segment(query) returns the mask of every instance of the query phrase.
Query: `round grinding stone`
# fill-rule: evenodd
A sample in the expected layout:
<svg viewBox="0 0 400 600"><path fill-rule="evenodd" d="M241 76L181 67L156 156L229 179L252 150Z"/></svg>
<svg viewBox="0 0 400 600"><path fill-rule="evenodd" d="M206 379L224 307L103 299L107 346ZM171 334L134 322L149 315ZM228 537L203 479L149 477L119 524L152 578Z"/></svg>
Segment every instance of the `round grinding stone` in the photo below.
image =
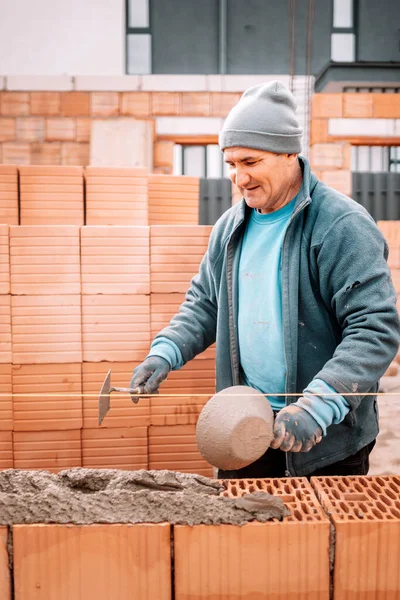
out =
<svg viewBox="0 0 400 600"><path fill-rule="evenodd" d="M233 470L242 468L250 464L262 456L268 448L273 437L273 411L267 398L255 389L245 386L233 386L219 392L210 399L201 411L196 428L196 438L198 447L201 454L212 466L226 470Z"/></svg>

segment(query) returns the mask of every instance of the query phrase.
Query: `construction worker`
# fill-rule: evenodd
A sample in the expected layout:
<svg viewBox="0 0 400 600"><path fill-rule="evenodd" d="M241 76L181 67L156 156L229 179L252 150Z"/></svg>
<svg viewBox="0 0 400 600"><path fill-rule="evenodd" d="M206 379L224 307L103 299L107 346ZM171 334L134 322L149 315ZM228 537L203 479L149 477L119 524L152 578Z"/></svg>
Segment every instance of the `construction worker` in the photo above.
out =
<svg viewBox="0 0 400 600"><path fill-rule="evenodd" d="M148 357L134 372L130 385L143 393L154 393L171 370L178 369L216 341L216 369L217 391L239 384L250 386L266 394L275 414L273 441L263 456L251 465L235 471L218 471L221 478L367 474L369 466L369 455L378 433L378 416L376 395L379 380L396 354L399 343L399 325L395 292L387 264L388 246L370 215L357 203L318 180L305 158L301 157L301 132L295 114L296 105L293 95L280 83L275 81L248 89L228 115L219 136L219 143L233 183L239 188L244 199L224 213L213 228L206 253L178 314L154 339Z"/></svg>

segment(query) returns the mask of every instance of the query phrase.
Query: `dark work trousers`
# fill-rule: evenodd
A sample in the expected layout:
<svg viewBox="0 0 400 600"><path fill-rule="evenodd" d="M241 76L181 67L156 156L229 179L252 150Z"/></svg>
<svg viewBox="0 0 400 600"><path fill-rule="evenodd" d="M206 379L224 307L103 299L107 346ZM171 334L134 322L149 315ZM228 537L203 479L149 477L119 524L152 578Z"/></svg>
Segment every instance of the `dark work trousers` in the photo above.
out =
<svg viewBox="0 0 400 600"><path fill-rule="evenodd" d="M286 465L286 453L279 449L268 448L265 454L259 459L246 467L236 470L218 470L218 478L223 479L256 478L274 478L285 477ZM367 475L369 468L369 455L375 444L375 440L351 456L347 457L343 460L316 470L307 476L334 476L357 475Z"/></svg>

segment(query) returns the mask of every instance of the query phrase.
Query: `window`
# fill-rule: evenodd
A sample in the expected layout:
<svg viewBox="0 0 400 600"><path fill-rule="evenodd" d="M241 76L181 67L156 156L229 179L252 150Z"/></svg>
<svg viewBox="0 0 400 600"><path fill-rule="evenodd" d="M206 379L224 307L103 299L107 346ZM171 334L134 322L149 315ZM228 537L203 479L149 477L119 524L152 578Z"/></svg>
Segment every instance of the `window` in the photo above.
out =
<svg viewBox="0 0 400 600"><path fill-rule="evenodd" d="M351 170L354 172L391 172L400 173L400 146L352 146L351 161Z"/></svg>
<svg viewBox="0 0 400 600"><path fill-rule="evenodd" d="M356 40L355 17L355 4L357 0L333 0L333 22L331 38L331 60L335 62L354 62L356 59Z"/></svg>
<svg viewBox="0 0 400 600"><path fill-rule="evenodd" d="M126 0L126 64L126 72L129 74L150 74L152 71L152 58L151 35L149 7L149 0Z"/></svg>
<svg viewBox="0 0 400 600"><path fill-rule="evenodd" d="M174 147L174 175L181 175L194 176L202 178L220 178L228 176L228 168L223 159L223 155L217 144L201 145L184 145L176 144Z"/></svg>

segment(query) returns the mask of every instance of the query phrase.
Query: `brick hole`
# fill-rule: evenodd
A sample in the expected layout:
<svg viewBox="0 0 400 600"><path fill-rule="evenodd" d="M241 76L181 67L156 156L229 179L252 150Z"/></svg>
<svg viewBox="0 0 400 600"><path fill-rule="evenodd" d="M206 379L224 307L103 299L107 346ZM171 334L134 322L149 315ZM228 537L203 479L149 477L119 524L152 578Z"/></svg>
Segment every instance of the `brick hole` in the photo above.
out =
<svg viewBox="0 0 400 600"><path fill-rule="evenodd" d="M390 507L392 504L391 500L385 496L382 495L380 499L383 503Z"/></svg>
<svg viewBox="0 0 400 600"><path fill-rule="evenodd" d="M395 500L398 495L394 493L391 489L387 489L386 492L386 496L387 496L393 500Z"/></svg>
<svg viewBox="0 0 400 600"><path fill-rule="evenodd" d="M342 510L346 513L349 513L350 511L350 509L348 505L344 502L339 502L339 505Z"/></svg>
<svg viewBox="0 0 400 600"><path fill-rule="evenodd" d="M327 487L334 487L335 484L334 483L332 479L330 478L326 478L324 482L323 483L324 485L325 483Z"/></svg>
<svg viewBox="0 0 400 600"><path fill-rule="evenodd" d="M301 502L301 508L302 510L305 514L309 514L310 513L309 508L304 502Z"/></svg>
<svg viewBox="0 0 400 600"><path fill-rule="evenodd" d="M388 482L388 487L392 490L398 495L400 494L400 488L398 487L391 481L392 482Z"/></svg>
<svg viewBox="0 0 400 600"><path fill-rule="evenodd" d="M253 492L257 491L257 487L252 484L250 484L248 490L249 493L253 493Z"/></svg>
<svg viewBox="0 0 400 600"><path fill-rule="evenodd" d="M382 478L378 477L377 476L375 480L376 482L379 486L383 487L385 486L385 482Z"/></svg>
<svg viewBox="0 0 400 600"><path fill-rule="evenodd" d="M344 501L351 502L368 501L368 497L363 493L362 494L358 493L345 493L343 497Z"/></svg>
<svg viewBox="0 0 400 600"><path fill-rule="evenodd" d="M278 479L273 479L272 481L272 485L273 485L275 489L280 487L280 483Z"/></svg>
<svg viewBox="0 0 400 600"><path fill-rule="evenodd" d="M354 490L362 494L364 493L364 489L362 485L361 485L357 482L355 482L354 485Z"/></svg>
<svg viewBox="0 0 400 600"><path fill-rule="evenodd" d="M338 488L340 492L345 493L347 492L347 486L342 483L338 483L337 485L337 489Z"/></svg>
<svg viewBox="0 0 400 600"><path fill-rule="evenodd" d="M298 509L294 509L293 512L294 515L298 521L304 521L302 513Z"/></svg>
<svg viewBox="0 0 400 600"><path fill-rule="evenodd" d="M230 494L233 496L238 496L238 490L236 486L237 485L232 485L230 488Z"/></svg>
<svg viewBox="0 0 400 600"><path fill-rule="evenodd" d="M286 483L283 487L285 492L288 494L290 494L292 490L291 491L291 487L290 485Z"/></svg>
<svg viewBox="0 0 400 600"><path fill-rule="evenodd" d="M359 505L358 509L364 512L367 512L368 510L367 506L362 502Z"/></svg>
<svg viewBox="0 0 400 600"><path fill-rule="evenodd" d="M378 493L382 492L381 491L380 487L374 482L371 483L371 488Z"/></svg>
<svg viewBox="0 0 400 600"><path fill-rule="evenodd" d="M400 487L400 477L396 476L392 476L391 478L391 482L390 480L389 485L393 486L393 484L395 484Z"/></svg>
<svg viewBox="0 0 400 600"><path fill-rule="evenodd" d="M378 494L374 491L370 489L371 490L367 490L367 494L373 499L376 500L379 496L379 494Z"/></svg>
<svg viewBox="0 0 400 600"><path fill-rule="evenodd" d="M395 517L398 519L400 519L400 511L399 511L394 508L390 508L390 513Z"/></svg>
<svg viewBox="0 0 400 600"><path fill-rule="evenodd" d="M384 518L383 517L382 513L376 508L374 506L372 509L371 507L371 512L372 512L374 516L380 519Z"/></svg>
<svg viewBox="0 0 400 600"><path fill-rule="evenodd" d="M238 484L240 489L245 490L247 486L245 481L241 480L239 480Z"/></svg>
<svg viewBox="0 0 400 600"><path fill-rule="evenodd" d="M396 508L399 509L400 509L400 501L396 500L394 502Z"/></svg>
<svg viewBox="0 0 400 600"><path fill-rule="evenodd" d="M381 511L384 513L388 512L387 511L387 507L380 501L379 500L376 504L376 507Z"/></svg>
<svg viewBox="0 0 400 600"><path fill-rule="evenodd" d="M255 484L256 486L259 490L263 490L264 488L264 482L263 482L260 480L256 480L256 484Z"/></svg>
<svg viewBox="0 0 400 600"><path fill-rule="evenodd" d="M333 488L331 492L333 497L340 500L341 496L337 490Z"/></svg>

